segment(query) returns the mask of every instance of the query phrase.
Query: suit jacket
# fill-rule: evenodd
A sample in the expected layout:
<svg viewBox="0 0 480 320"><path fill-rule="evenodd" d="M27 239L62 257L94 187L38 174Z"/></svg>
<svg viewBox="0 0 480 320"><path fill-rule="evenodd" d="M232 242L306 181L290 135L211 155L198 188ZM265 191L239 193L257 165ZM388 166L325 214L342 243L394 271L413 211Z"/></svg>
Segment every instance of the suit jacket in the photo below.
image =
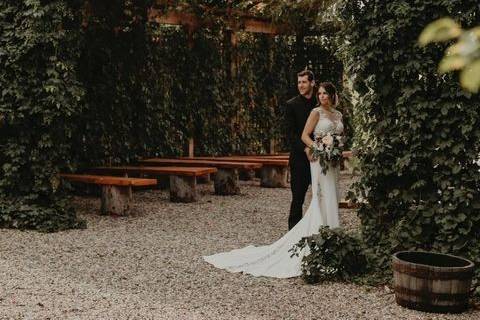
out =
<svg viewBox="0 0 480 320"><path fill-rule="evenodd" d="M286 136L290 146L290 159L300 159L307 160L304 149L305 149L305 145L301 139L301 136L308 117L311 111L317 104L317 100L314 94L311 99L306 99L303 95L299 95L287 101L285 111L285 120Z"/></svg>

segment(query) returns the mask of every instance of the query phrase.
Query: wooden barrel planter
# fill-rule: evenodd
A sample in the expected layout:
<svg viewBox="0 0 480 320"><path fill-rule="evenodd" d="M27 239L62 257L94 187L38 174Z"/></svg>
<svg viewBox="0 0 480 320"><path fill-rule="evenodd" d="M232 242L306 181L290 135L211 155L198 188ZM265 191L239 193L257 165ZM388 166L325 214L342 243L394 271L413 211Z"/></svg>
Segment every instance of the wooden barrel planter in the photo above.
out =
<svg viewBox="0 0 480 320"><path fill-rule="evenodd" d="M412 309L431 312L450 313L458 313L468 309L469 294L472 280L474 265L472 261L456 256L436 253L409 251L396 252L393 256L393 263L394 283L396 302L400 305Z"/></svg>

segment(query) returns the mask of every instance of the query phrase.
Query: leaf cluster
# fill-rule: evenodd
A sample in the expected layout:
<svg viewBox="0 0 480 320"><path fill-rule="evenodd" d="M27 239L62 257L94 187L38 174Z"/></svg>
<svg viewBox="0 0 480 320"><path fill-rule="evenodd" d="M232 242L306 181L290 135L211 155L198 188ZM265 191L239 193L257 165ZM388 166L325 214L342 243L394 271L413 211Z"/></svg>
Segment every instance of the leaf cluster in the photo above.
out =
<svg viewBox="0 0 480 320"><path fill-rule="evenodd" d="M148 9L152 6L152 1L33 1L8 1L0 3L0 88L0 170L1 226L51 230L77 226L75 212L67 207L65 191L58 177L59 172L79 171L90 166L133 163L141 157L185 155L188 138L195 138L195 155L208 155L268 152L272 138L277 142L277 150L286 148L282 120L282 103L296 94L296 73L308 66L325 80L339 81L343 67L334 56L335 46L329 37L268 36L255 34L239 33L237 48L232 48L229 29L219 20L191 34L182 27L161 26L147 22ZM198 1L198 9L204 5Z"/></svg>
<svg viewBox="0 0 480 320"><path fill-rule="evenodd" d="M341 13L347 27L342 35L344 42L342 49L345 59L347 73L353 81L353 87L358 96L354 109L354 120L357 135L354 144L360 159L361 178L355 186L355 196L367 200L358 213L362 223L362 234L367 245L378 258L379 265L384 269L390 268L390 255L397 250L421 249L456 254L469 258L479 264L480 210L480 173L479 169L480 137L480 106L476 95L463 91L452 75L438 74L437 65L442 53L442 45L420 47L417 41L419 34L430 21L447 15L452 16L467 26L479 24L479 9L477 1L425 1L408 4L404 1L368 1L343 1Z"/></svg>
<svg viewBox="0 0 480 320"><path fill-rule="evenodd" d="M324 226L320 228L318 233L311 236L302 238L291 250L294 256L305 252L309 253L303 256L301 265L302 273L302 278L308 283L314 283L331 280L352 280L359 275L364 274L367 270L367 257L363 249L361 240L358 237L347 234L343 229L339 228L330 229L329 227Z"/></svg>
<svg viewBox="0 0 480 320"><path fill-rule="evenodd" d="M77 78L77 63L80 39L79 29L80 17L75 12L79 11L75 2L31 0L33 1L1 1L0 8L0 111L1 116L0 127L0 227L31 228L48 231L79 226L75 212L67 207L64 201L64 195L57 176L58 171L71 168L73 164L70 160L71 146L74 122L83 107L84 90Z"/></svg>

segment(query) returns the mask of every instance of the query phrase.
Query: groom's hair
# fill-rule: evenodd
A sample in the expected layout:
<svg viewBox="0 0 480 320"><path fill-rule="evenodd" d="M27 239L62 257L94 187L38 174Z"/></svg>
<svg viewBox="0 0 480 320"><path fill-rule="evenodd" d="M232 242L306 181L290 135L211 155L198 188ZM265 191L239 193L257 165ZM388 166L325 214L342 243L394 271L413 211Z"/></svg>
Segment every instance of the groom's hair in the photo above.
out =
<svg viewBox="0 0 480 320"><path fill-rule="evenodd" d="M304 70L302 71L297 73L297 77L301 77L308 76L308 80L311 81L315 80L314 79L314 73L312 71L308 70Z"/></svg>

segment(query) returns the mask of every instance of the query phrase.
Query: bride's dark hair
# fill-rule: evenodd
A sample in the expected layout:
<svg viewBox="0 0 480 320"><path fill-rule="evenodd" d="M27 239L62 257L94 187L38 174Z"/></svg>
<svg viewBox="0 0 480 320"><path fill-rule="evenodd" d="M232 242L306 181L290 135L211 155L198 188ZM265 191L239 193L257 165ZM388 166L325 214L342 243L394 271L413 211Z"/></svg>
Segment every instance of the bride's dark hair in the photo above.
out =
<svg viewBox="0 0 480 320"><path fill-rule="evenodd" d="M337 91L335 86L330 82L321 82L318 86L318 88L319 90L322 86L328 94L332 102L332 104L334 107L337 103ZM317 97L318 95L318 90L317 92Z"/></svg>

